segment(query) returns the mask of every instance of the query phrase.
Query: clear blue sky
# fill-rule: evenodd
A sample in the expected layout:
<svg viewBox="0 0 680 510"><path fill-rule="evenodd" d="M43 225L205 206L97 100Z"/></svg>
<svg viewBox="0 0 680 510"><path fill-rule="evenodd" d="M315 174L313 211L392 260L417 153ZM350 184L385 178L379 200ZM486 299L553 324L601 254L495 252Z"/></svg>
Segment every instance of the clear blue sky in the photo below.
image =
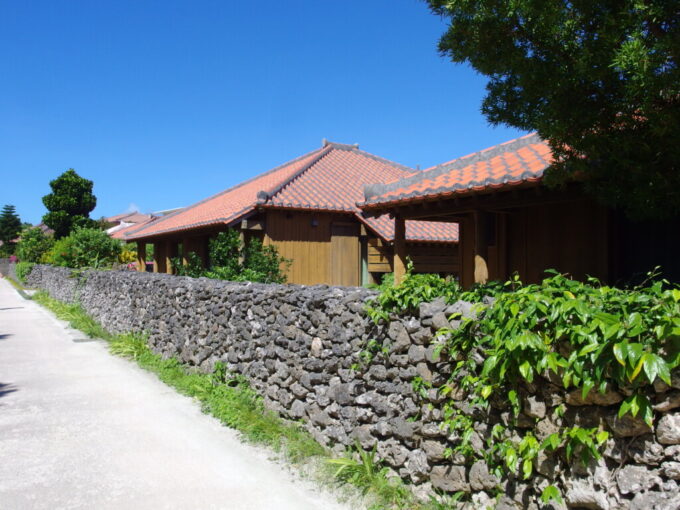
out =
<svg viewBox="0 0 680 510"><path fill-rule="evenodd" d="M98 205L91 216L114 215L135 204L144 212L188 205L319 146L323 138L344 143L359 143L362 149L413 167L424 168L507 140L523 134L508 128L491 128L479 111L486 80L465 66L456 66L440 56L435 45L445 26L420 0L282 1L124 0L0 1L0 205L13 203L24 221L38 222L45 211L40 198L49 191L48 182L70 167L94 182Z"/></svg>

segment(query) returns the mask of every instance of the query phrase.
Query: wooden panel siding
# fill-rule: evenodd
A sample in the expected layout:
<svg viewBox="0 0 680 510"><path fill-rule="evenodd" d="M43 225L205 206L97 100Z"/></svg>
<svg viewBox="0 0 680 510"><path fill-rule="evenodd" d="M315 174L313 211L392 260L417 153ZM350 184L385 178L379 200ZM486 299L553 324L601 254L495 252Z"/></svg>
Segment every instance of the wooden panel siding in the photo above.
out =
<svg viewBox="0 0 680 510"><path fill-rule="evenodd" d="M331 226L330 270L331 274L330 285L359 286L361 282L361 262L360 258L361 254L359 238L360 226L358 223L340 224L333 222Z"/></svg>
<svg viewBox="0 0 680 510"><path fill-rule="evenodd" d="M407 255L414 262L414 272L425 273L456 274L460 272L459 248L456 244L412 243L407 243L406 248ZM376 273L392 272L393 247L378 238L368 238L368 260L369 272Z"/></svg>
<svg viewBox="0 0 680 510"><path fill-rule="evenodd" d="M508 228L507 235L508 243L508 275L517 271L524 282L538 282L546 276L544 270L549 268L572 275L575 278L582 280L589 276L594 276L607 280L609 276L607 264L609 245L607 231L607 217L606 210L591 201L584 200L565 204L548 204L526 207L512 212L507 216Z"/></svg>
<svg viewBox="0 0 680 510"><path fill-rule="evenodd" d="M287 271L288 283L311 284L327 283L331 281L330 267L331 223L335 215L269 210L266 216L264 244L268 245L273 244L282 256L293 261Z"/></svg>
<svg viewBox="0 0 680 510"><path fill-rule="evenodd" d="M385 244L380 238L369 238L367 254L368 258L368 271L372 273L375 272L392 272L393 270L392 266L393 252L392 247Z"/></svg>

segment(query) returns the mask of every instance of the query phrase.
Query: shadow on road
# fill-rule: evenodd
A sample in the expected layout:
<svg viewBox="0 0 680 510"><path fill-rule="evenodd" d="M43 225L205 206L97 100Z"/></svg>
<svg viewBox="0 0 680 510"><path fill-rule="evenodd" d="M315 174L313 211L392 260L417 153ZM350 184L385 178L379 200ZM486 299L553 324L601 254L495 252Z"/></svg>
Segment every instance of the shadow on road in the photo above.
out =
<svg viewBox="0 0 680 510"><path fill-rule="evenodd" d="M11 334L0 334L0 340L4 340L12 336Z"/></svg>
<svg viewBox="0 0 680 510"><path fill-rule="evenodd" d="M13 384L9 383L0 383L0 398L1 398L11 393L18 391L18 387L17 389Z"/></svg>
<svg viewBox="0 0 680 510"><path fill-rule="evenodd" d="M7 307L5 308L0 308L0 311L13 310L18 309L22 309L25 307Z"/></svg>

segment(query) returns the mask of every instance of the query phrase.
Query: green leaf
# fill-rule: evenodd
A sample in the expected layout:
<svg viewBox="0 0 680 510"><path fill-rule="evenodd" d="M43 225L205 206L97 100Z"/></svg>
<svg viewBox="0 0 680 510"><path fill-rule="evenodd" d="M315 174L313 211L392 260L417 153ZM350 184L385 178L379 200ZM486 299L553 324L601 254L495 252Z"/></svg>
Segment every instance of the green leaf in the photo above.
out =
<svg viewBox="0 0 680 510"><path fill-rule="evenodd" d="M481 395L484 399L488 399L493 390L493 387L489 385L487 385L483 387L480 393Z"/></svg>
<svg viewBox="0 0 680 510"><path fill-rule="evenodd" d="M533 464L531 460L527 459L523 461L522 467L523 475L524 479L528 479L531 475L533 470Z"/></svg>
<svg viewBox="0 0 680 510"><path fill-rule="evenodd" d="M506 465L511 471L515 471L517 466L517 462L518 458L515 449L509 446L505 453L505 461Z"/></svg>
<svg viewBox="0 0 680 510"><path fill-rule="evenodd" d="M653 383L657 376L667 384L671 385L670 371L668 366L664 359L657 355L652 353L647 353L642 357L643 361L643 365L645 373L649 382Z"/></svg>
<svg viewBox="0 0 680 510"><path fill-rule="evenodd" d="M561 439L559 433L553 433L544 439L541 445L541 449L549 449L553 451L557 449L561 443Z"/></svg>
<svg viewBox="0 0 680 510"><path fill-rule="evenodd" d="M552 485L548 485L548 486L544 488L541 494L541 498L542 502L546 504L553 500L554 500L561 504L562 500L561 495L559 490L556 486Z"/></svg>
<svg viewBox="0 0 680 510"><path fill-rule="evenodd" d="M533 368L529 362L525 360L519 367L520 374L521 374L523 378L529 382L532 382L533 378Z"/></svg>
<svg viewBox="0 0 680 510"><path fill-rule="evenodd" d="M626 361L628 357L628 343L625 341L615 344L613 347L613 352L616 359L622 366L626 366Z"/></svg>
<svg viewBox="0 0 680 510"><path fill-rule="evenodd" d="M585 380L582 389L582 400L585 400L588 394L595 384L594 381L590 380Z"/></svg>
<svg viewBox="0 0 680 510"><path fill-rule="evenodd" d="M596 438L597 441L600 445L607 441L609 437L609 433L606 431L602 430L597 433Z"/></svg>

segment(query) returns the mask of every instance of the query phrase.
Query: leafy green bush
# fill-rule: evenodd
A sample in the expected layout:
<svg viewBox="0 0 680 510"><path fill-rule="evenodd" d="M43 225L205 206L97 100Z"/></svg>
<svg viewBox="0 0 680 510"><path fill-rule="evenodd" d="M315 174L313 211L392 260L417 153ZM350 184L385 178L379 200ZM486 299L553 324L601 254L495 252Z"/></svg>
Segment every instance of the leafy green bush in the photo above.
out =
<svg viewBox="0 0 680 510"><path fill-rule="evenodd" d="M97 229L81 228L76 228L71 234L56 241L46 258L46 262L60 266L75 268L101 268L110 267L117 262L122 249L121 243L117 240L111 238L103 231Z"/></svg>
<svg viewBox="0 0 680 510"><path fill-rule="evenodd" d="M464 319L460 328L438 330L438 337L447 339L438 345L436 351L454 366L450 378L437 390L445 397L458 387L467 392L469 404L486 410L493 395L507 395L514 416L518 418L521 408L521 385L535 382L538 377L560 382L565 390L578 390L583 400L592 391L606 392L615 389L627 396L620 405L618 415L641 416L650 427L655 419L650 397L653 393L652 385L656 379L670 384L672 371L680 367L680 289L671 287L665 281L656 281L647 286L630 289L618 289L602 285L593 278L584 284L554 272L540 284L523 286L517 278L497 289L493 304L478 306L478 319ZM577 453L585 464L591 457L600 458L599 450L608 438L608 432L596 428L564 427L540 442L530 432L513 426L494 425L493 437L486 452L475 451L466 439L472 432L472 419L459 409L454 401L445 400L441 405L445 425L463 438L453 450L470 457L485 455L488 462L496 463L497 475L506 472L519 473L524 479L533 475L536 457L542 450L548 454L561 450L569 461ZM550 485L543 495L545 500L559 498L559 490Z"/></svg>
<svg viewBox="0 0 680 510"><path fill-rule="evenodd" d="M247 281L267 283L284 283L287 279L281 268L290 262L280 256L275 246L263 246L260 240L253 239L245 247L239 238L238 231L231 230L217 234L216 238L210 240L209 249L210 265L209 269L204 269L201 258L191 251L187 256L188 264L184 265L179 257L171 259L177 275L199 277L204 276L209 278L233 281Z"/></svg>
<svg viewBox="0 0 680 510"><path fill-rule="evenodd" d="M44 254L50 251L54 243L54 239L45 235L40 228L28 228L21 233L20 240L17 244L16 249L16 254L20 261L37 263L42 261Z"/></svg>
<svg viewBox="0 0 680 510"><path fill-rule="evenodd" d="M382 291L375 300L371 301L366 307L367 313L374 322L387 321L391 314L415 313L421 303L431 301L439 297L444 297L447 302L452 302L458 299L461 293L460 285L454 280L447 280L435 274L413 274L413 262L409 261L407 265L407 271L401 283L397 285L390 285L389 277L384 278L380 287Z"/></svg>
<svg viewBox="0 0 680 510"><path fill-rule="evenodd" d="M22 261L17 263L15 269L17 277L21 283L26 283L26 278L33 268L35 264L32 262L28 262Z"/></svg>

